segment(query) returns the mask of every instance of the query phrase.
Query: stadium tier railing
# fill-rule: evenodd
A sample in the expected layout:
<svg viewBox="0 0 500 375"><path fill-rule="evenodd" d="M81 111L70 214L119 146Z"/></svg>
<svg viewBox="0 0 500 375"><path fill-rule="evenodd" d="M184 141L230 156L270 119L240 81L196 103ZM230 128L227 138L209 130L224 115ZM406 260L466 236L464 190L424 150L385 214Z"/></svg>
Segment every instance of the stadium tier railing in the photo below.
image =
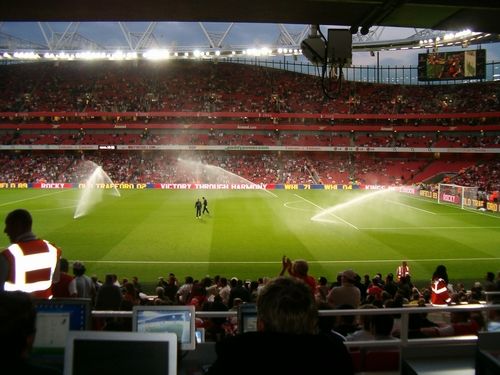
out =
<svg viewBox="0 0 500 375"><path fill-rule="evenodd" d="M500 304L490 304L482 303L480 304L465 304L445 306L389 308L369 309L343 309L319 310L319 317L332 316L347 316L351 315L355 316L374 315L400 315L400 337L393 340L381 340L369 341L366 343L359 341L353 341L353 344L348 343L347 346L388 346L386 345L401 347L417 343L424 344L428 341L435 343L437 338L423 339L408 339L409 316L411 314L448 313L460 311L479 312L486 313L488 310L500 310ZM92 318L132 318L132 311L112 311L92 310ZM196 311L196 318L237 318L237 312L235 311ZM473 340L473 336L465 336L463 340L468 341ZM485 327L488 322L488 316L485 314ZM456 338L450 338L451 342L457 342ZM446 342L446 338L441 338L441 342Z"/></svg>
<svg viewBox="0 0 500 375"><path fill-rule="evenodd" d="M493 301L496 299L500 299L500 291L484 291L482 292L485 297L485 301L488 302Z"/></svg>
<svg viewBox="0 0 500 375"><path fill-rule="evenodd" d="M413 307L372 309L320 310L319 317L335 316L394 315L400 315L400 337L386 340L350 341L343 342L350 352L356 374L411 374L420 373L419 369L434 368L437 374L446 374L448 370L457 370L461 374L473 374L478 363L476 355L479 349L481 335L492 333L500 338L500 332L488 332L484 330L475 335L425 338L415 338L409 339L408 334L410 314L432 314L445 315L456 311L481 312L485 320L484 328L488 326L488 310L500 310L500 304L479 303L481 304L464 304L439 307ZM237 311L196 311L196 318L237 318ZM93 311L91 315L95 318L132 318L132 311ZM209 349L210 355L203 354L207 348L200 348L203 365L215 361L213 346ZM493 349L500 352L500 339L495 341Z"/></svg>

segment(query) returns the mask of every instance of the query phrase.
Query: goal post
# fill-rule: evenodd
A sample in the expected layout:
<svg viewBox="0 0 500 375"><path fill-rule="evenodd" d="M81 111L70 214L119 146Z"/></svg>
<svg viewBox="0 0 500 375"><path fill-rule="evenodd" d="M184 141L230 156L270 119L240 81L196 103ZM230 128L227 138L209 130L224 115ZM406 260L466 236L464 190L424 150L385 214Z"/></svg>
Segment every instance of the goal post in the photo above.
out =
<svg viewBox="0 0 500 375"><path fill-rule="evenodd" d="M446 203L456 205L461 207L462 209L466 208L470 208L475 209L482 205L478 198L478 187L472 187L462 186L454 184L438 184L438 203Z"/></svg>

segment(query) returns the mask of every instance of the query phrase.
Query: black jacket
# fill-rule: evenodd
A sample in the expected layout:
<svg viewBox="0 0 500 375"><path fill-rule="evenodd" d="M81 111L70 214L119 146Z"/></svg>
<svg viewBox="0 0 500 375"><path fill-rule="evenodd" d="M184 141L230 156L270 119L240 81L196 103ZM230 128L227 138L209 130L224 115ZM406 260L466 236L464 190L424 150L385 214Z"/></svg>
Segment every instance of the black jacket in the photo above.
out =
<svg viewBox="0 0 500 375"><path fill-rule="evenodd" d="M228 338L216 344L217 359L208 371L208 375L241 374L303 375L332 374L354 374L351 357L342 341L325 335L294 335L264 332L250 332Z"/></svg>

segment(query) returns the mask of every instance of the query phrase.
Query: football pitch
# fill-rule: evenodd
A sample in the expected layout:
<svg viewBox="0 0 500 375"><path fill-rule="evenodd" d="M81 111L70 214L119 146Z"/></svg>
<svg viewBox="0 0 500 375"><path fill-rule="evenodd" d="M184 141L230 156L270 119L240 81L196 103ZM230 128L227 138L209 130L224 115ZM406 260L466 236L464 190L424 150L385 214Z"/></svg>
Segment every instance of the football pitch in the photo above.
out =
<svg viewBox="0 0 500 375"><path fill-rule="evenodd" d="M63 250L63 256L71 261L78 260L85 262L88 275L96 274L102 280L106 273L116 273L119 278L138 276L142 283L151 283L173 271L181 282L187 274L197 279L215 274L253 280L263 276L272 277L279 274L282 256L306 259L310 265L310 274L316 277L325 276L332 282L340 271L351 268L361 275L393 272L403 259L409 262L413 280L421 283L429 280L437 264L447 265L451 282L465 282L468 289L472 280L483 280L487 271L500 271L500 215L486 212L463 210L455 206L439 204L435 201L388 191L342 190L157 190L120 190L120 197L104 192L101 201L88 208L81 217L74 219L76 207L81 201L81 191L76 189L38 190L0 190L0 214L3 221L7 213L16 208L26 208L32 213L34 220L33 230L37 235L54 243ZM210 214L196 220L194 202L203 196L207 197ZM4 233L0 241L2 248L10 243Z"/></svg>

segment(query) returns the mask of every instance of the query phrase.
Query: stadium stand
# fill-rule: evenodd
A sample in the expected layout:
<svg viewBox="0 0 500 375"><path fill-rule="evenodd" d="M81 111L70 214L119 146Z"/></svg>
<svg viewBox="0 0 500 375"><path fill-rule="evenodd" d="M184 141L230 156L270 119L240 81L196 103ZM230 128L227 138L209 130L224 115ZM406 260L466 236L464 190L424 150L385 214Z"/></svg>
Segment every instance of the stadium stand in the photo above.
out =
<svg viewBox="0 0 500 375"><path fill-rule="evenodd" d="M162 111L241 112L280 113L401 114L481 113L498 111L498 83L488 83L453 85L407 86L346 82L339 97L330 101L324 101L322 93L308 75L266 68L230 63L222 63L182 61L161 65L144 62L113 64L100 63L98 67L81 62L22 64L4 65L0 70L0 78L5 88L0 99L0 112L153 112Z"/></svg>
<svg viewBox="0 0 500 375"><path fill-rule="evenodd" d="M77 172L79 159L91 160L102 166L115 182L185 182L194 176L177 174L172 153L144 157L140 150L161 146L173 146L172 150L203 146L249 148L245 151L229 152L222 148L197 153L201 160L229 170L255 183L359 183L377 185L409 185L459 175L458 182L476 184L465 176L474 174L488 192L499 190L494 151L500 143L497 83L409 86L345 82L340 96L333 101L324 101L321 92L308 75L267 68L229 63L179 61L161 65L142 62L120 64L102 63L99 67L79 62L70 62L4 65L0 67L0 78L4 89L0 98L0 134L3 182L80 182ZM115 146L120 152L113 155L96 152L96 147ZM475 149L464 158L457 156L465 149ZM8 168L12 163L21 164L21 168ZM42 150L50 146L51 151L29 151L29 149ZM117 161L128 160L117 167Z"/></svg>
<svg viewBox="0 0 500 375"><path fill-rule="evenodd" d="M247 65L187 61L155 66L146 62L92 65L76 62L1 65L0 70L0 183L81 183L89 173L89 161L101 166L115 183L181 183L207 181L192 168L182 168L177 158L194 154L204 164L224 169L253 183L276 184L354 184L391 186L416 185L435 191L433 184L441 181L466 186L478 186L493 199L500 188L498 152L500 141L499 83L409 86L345 82L338 98L325 102L317 81L306 75ZM449 324L449 314L456 306L435 310L426 307L430 293L428 286L419 289L407 282L390 292L380 285L383 291L376 302L366 291L370 284L358 283L363 299L362 304L377 303L385 314L390 309L403 317L395 320L390 351L382 351L372 342L365 344L370 350L352 351L358 371L398 371L409 363L413 352L403 349L412 335L426 338L409 315L428 314L427 324ZM210 279L208 284L195 279L196 290L211 290L204 303L189 297L184 303L197 305L198 326L206 329L208 345L185 360L205 365L214 360L213 342L237 332L235 313L228 305L215 298L224 286ZM454 298L455 304L480 311L479 316L488 317L486 294L473 294L471 288L457 288ZM102 317L128 318L126 311L94 312L95 328L110 329L117 325L104 326ZM143 304L151 304L154 299L137 290L133 300ZM466 344L470 361L478 335L460 342ZM214 318L219 318L217 334L212 331ZM342 315L337 310L326 310L324 315ZM480 330L488 326L478 319ZM112 151L98 148L111 145ZM128 295L135 293L128 284ZM373 356L373 345L379 354ZM389 306L406 306L400 309Z"/></svg>

